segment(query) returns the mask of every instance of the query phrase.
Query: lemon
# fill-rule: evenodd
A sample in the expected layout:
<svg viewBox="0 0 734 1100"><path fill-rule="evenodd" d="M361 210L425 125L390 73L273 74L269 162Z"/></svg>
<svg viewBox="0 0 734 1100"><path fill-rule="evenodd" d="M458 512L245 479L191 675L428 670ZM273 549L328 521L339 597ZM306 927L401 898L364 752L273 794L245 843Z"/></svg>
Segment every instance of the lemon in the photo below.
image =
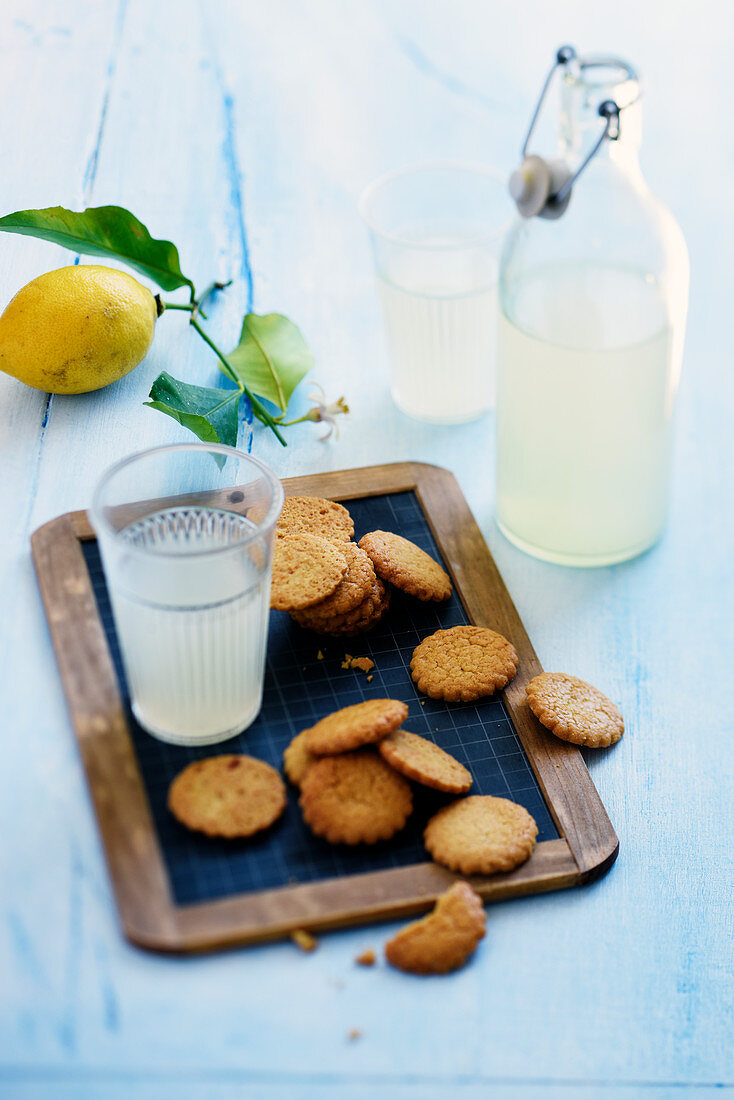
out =
<svg viewBox="0 0 734 1100"><path fill-rule="evenodd" d="M157 311L154 295L126 272L97 265L81 265L61 268L41 275L22 288L10 302L0 318L0 369L34 388L56 394L76 394L99 389L121 378L144 360L153 338Z"/></svg>

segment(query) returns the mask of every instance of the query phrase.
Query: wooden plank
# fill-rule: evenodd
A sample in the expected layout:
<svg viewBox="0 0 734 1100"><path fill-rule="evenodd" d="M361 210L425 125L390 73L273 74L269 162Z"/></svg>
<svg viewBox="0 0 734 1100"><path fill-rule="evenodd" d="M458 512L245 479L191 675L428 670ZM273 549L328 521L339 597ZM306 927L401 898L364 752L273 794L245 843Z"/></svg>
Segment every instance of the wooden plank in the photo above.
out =
<svg viewBox="0 0 734 1100"><path fill-rule="evenodd" d="M157 938L175 942L176 928L169 888L150 812L122 705L118 683L79 541L75 534L71 515L49 522L33 534L32 544L37 576L47 613L55 652L97 816L109 869L116 886L120 917L126 934L141 945Z"/></svg>
<svg viewBox="0 0 734 1100"><path fill-rule="evenodd" d="M279 939L300 927L320 932L409 916L429 909L458 876L432 863L424 863L351 877L348 881L330 880L180 908L177 913L180 940L161 944L164 949L209 950L231 943L233 930L237 928L236 941L251 944ZM476 876L468 880L485 901L494 902L573 886L579 882L578 868L567 843L560 839L539 844L529 861L514 871L483 878Z"/></svg>
<svg viewBox="0 0 734 1100"><path fill-rule="evenodd" d="M168 238L179 245L182 268L202 290L215 279L234 280L227 292L210 303L208 329L223 347L234 347L250 292L246 245L239 232L228 145L227 107L207 51L202 6L193 0L154 6L143 0L128 0L115 71L106 108L105 126L89 196L90 205L113 202L132 209L154 236ZM187 438L187 434L174 420L144 406L154 377L163 369L189 382L215 386L224 382L214 355L188 326L186 314L170 311L157 320L154 342L144 363L109 389L63 399L47 427L32 516L34 527L60 512L87 502L101 470L132 451ZM86 440L62 509L58 507L57 469L63 464L70 437ZM165 300L185 301L186 290L163 293ZM244 425L240 441L247 447L249 429ZM154 50L153 43L166 41L166 50ZM205 124L190 122L205 117Z"/></svg>
<svg viewBox="0 0 734 1100"><path fill-rule="evenodd" d="M137 944L158 949L195 951L277 938L302 925L315 929L333 928L420 911L432 903L452 876L431 863L250 894L198 905L175 906L171 898L162 857L124 717L117 681L79 544L93 533L83 513L74 513L45 525L33 536L33 552L56 653L100 826L125 932ZM415 489L471 621L502 630L518 645L525 679L541 669L527 635L454 478L447 471L416 462L306 476L284 483L288 495L307 493L340 500ZM531 860L513 873L477 880L477 889L488 901L571 886L609 867L617 852L616 838L578 750L555 740L541 729L523 705L505 695L506 703L526 749L563 839L540 844ZM556 767L556 751L565 765Z"/></svg>
<svg viewBox="0 0 734 1100"><path fill-rule="evenodd" d="M45 398L1 377L4 636L2 643L5 790L2 801L3 954L2 1045L4 1095L90 1097L130 1094L233 1097L253 1090L273 1098L471 1096L707 1095L733 1081L730 726L725 699L734 643L730 602L733 373L728 366L729 262L734 240L713 188L734 171L724 95L731 64L722 5L649 5L622 2L600 33L598 8L575 0L565 12L564 37L581 46L618 51L640 65L645 79L643 167L654 191L676 212L688 237L695 275L677 426L673 511L664 543L639 561L609 570L568 571L530 559L505 542L493 524L493 418L459 428L429 428L394 411L388 395L385 352L367 245L353 206L361 187L380 170L445 155L511 168L538 82L559 39L555 6L379 0L347 6L337 0L276 0L261 6L226 0L206 7L230 100L258 309L283 309L302 325L319 356L315 372L332 396L344 391L354 411L337 445L318 443L319 425L292 428L286 453L257 431L255 451L286 475L416 456L454 469L545 667L577 673L604 688L622 707L629 731L615 748L586 757L623 842L623 857L613 873L588 891L569 891L493 908L487 938L468 969L433 984L351 966L354 953L385 938L360 928L329 937L307 958L285 945L192 962L141 956L118 939L103 865L26 550L29 526L86 503L99 470L124 452L186 433L139 406L146 380L56 406L58 438L39 504L34 506ZM153 5L130 4L128 18L145 32L127 41L103 144L112 158L95 202L123 200L181 243L185 257L217 254L226 273L228 241L236 242L221 144L222 97L209 94L211 54L192 4L162 0ZM86 0L5 0L2 50L4 210L78 200L102 101L115 6ZM2 275L4 300L33 275L71 257L50 245L4 237ZM171 316L156 337L155 365L205 383L217 375ZM680 168L680 133L694 133L707 157L707 183ZM352 1025L364 1033L360 1043L345 1040Z"/></svg>

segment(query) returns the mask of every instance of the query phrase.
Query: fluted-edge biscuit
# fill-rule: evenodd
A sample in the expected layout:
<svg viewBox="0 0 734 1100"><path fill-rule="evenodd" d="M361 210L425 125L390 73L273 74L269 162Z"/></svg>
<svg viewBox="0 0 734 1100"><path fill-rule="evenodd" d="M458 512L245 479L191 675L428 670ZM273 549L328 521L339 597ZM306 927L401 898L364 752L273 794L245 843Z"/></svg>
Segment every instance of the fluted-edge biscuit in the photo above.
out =
<svg viewBox="0 0 734 1100"><path fill-rule="evenodd" d="M534 819L523 806L503 798L475 795L457 801L442 809L430 819L424 832L424 840L427 849L435 861L460 874L491 874L501 871L509 871L526 861L533 851L538 830Z"/></svg>
<svg viewBox="0 0 734 1100"><path fill-rule="evenodd" d="M370 558L355 542L341 544L340 549L346 558L347 570L337 587L329 596L308 608L308 620L334 620L353 611L371 594L376 582L376 575Z"/></svg>
<svg viewBox="0 0 734 1100"><path fill-rule="evenodd" d="M407 716L408 708L404 702L387 698L375 698L343 708L326 716L305 732L304 743L308 751L316 755L328 755L347 752L360 746L378 741L398 728Z"/></svg>
<svg viewBox="0 0 734 1100"><path fill-rule="evenodd" d="M355 844L362 843L370 844L389 839L403 827L412 809L412 793L408 782L385 763L383 759L369 748L344 754L322 757L309 767L302 782L300 803L305 821L314 833L333 843Z"/></svg>
<svg viewBox="0 0 734 1100"><path fill-rule="evenodd" d="M378 576L411 595L425 601L443 601L450 597L452 588L449 576L433 558L411 541L395 533L379 530L366 534L358 544L370 556Z"/></svg>
<svg viewBox="0 0 734 1100"><path fill-rule="evenodd" d="M434 789L453 794L465 794L472 785L472 774L454 757L433 742L409 731L399 729L378 743L378 750L384 759L394 768L409 779Z"/></svg>
<svg viewBox="0 0 734 1100"><path fill-rule="evenodd" d="M512 644L502 635L487 628L467 625L461 625L437 631L422 641L415 650L411 662L411 675L419 690L433 698L441 698L450 702L466 702L490 695L507 684L517 672L518 656Z"/></svg>
<svg viewBox="0 0 734 1100"><path fill-rule="evenodd" d="M249 756L228 754L197 761L187 766L173 780L168 792L168 809L187 828L213 836L230 838L247 837L269 827L283 813L286 803L285 785L277 771L265 762Z"/></svg>
<svg viewBox="0 0 734 1100"><path fill-rule="evenodd" d="M347 570L347 561L342 549L335 543L321 536L304 533L275 540L273 558L270 606L277 610L289 611L306 608L324 599L338 587Z"/></svg>
<svg viewBox="0 0 734 1100"><path fill-rule="evenodd" d="M438 898L435 908L429 915L402 928L385 946L385 955L391 965L404 971L422 975L447 973L461 967L474 952L485 934L486 916L481 899L466 882L457 882Z"/></svg>
<svg viewBox="0 0 734 1100"><path fill-rule="evenodd" d="M305 742L308 731L304 730L297 734L285 749L283 756L283 768L288 779L295 787L300 787L307 770L317 757L308 750Z"/></svg>
<svg viewBox="0 0 734 1100"><path fill-rule="evenodd" d="M541 723L560 739L577 744L595 748L606 747L617 742L624 733L624 722L619 708L599 690L577 677L559 673L542 673L531 680L525 689L529 706Z"/></svg>
<svg viewBox="0 0 734 1100"><path fill-rule="evenodd" d="M365 601L361 613L356 610L349 618L330 628L329 633L335 636L350 637L365 633L373 628L383 617L389 608L390 604L390 592L380 579L376 578L375 587L369 601Z"/></svg>
<svg viewBox="0 0 734 1100"><path fill-rule="evenodd" d="M276 536L280 538L294 533L305 532L322 535L338 542L350 542L354 533L354 525L348 510L341 504L324 498L305 496L293 496L285 499L276 528Z"/></svg>
<svg viewBox="0 0 734 1100"><path fill-rule="evenodd" d="M373 574L373 583L367 595L356 607L345 613L325 618L311 612L311 608L292 612L291 617L300 625L305 628L321 634L335 633L341 628L346 628L372 615L380 601L384 598L385 587L382 581Z"/></svg>

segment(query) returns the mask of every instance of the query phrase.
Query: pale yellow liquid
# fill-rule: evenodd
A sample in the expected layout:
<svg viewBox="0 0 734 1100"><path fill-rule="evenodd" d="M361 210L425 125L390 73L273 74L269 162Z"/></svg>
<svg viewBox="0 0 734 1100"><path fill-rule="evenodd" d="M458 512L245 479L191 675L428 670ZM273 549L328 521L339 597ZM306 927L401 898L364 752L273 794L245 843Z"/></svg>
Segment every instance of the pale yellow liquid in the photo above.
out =
<svg viewBox="0 0 734 1100"><path fill-rule="evenodd" d="M510 316L501 315L497 410L497 513L500 526L512 541L535 555L561 563L584 565L607 564L634 556L657 541L665 523L668 494L673 396L670 328L655 285L639 273L585 265L560 265L539 271L518 288L508 302Z"/></svg>
<svg viewBox="0 0 734 1100"><path fill-rule="evenodd" d="M457 423L473 419L487 411L494 403L493 384L497 305L495 287L452 295L405 289L378 277L378 285L392 361L393 373L392 393L395 401L404 412L418 419L439 423Z"/></svg>
<svg viewBox="0 0 734 1100"><path fill-rule="evenodd" d="M390 252L389 261L378 271L378 286L392 368L392 396L399 407L411 417L435 423L460 423L479 417L494 405L494 375L497 340L497 262L491 246L471 244L472 237L481 237L483 227L466 224L456 226L418 223L403 227L403 234L413 244Z"/></svg>
<svg viewBox="0 0 734 1100"><path fill-rule="evenodd" d="M133 708L139 724L162 740L189 745L212 744L245 729L260 710L268 624L270 574L262 569L262 547L206 556L206 552L236 546L253 528L243 517L209 508L166 509L126 528L122 534L132 545L147 550L146 556L130 555L120 578L112 574L109 591Z"/></svg>

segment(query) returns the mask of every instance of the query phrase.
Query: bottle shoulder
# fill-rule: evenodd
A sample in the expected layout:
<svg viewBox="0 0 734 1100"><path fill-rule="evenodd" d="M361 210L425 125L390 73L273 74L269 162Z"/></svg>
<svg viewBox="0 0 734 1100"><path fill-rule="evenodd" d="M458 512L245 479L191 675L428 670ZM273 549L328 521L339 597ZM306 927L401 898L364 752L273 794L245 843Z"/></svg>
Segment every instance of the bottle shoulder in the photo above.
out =
<svg viewBox="0 0 734 1100"><path fill-rule="evenodd" d="M670 210L653 194L639 171L625 171L609 160L601 164L591 165L575 186L567 211L556 220L518 218L506 235L500 260L500 281L511 281L540 266L564 263L621 267L658 279L664 278L672 267L688 272L688 255L683 233Z"/></svg>

